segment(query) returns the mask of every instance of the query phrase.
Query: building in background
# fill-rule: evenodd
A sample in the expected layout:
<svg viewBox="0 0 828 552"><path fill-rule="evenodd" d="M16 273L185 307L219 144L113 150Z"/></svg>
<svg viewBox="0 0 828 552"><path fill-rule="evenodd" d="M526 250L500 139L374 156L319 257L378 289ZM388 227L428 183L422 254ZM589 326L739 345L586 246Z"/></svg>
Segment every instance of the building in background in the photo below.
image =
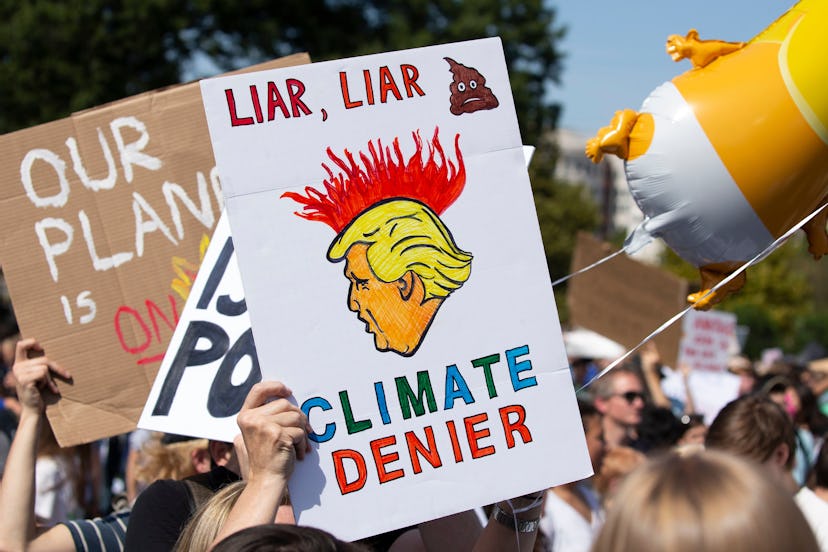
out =
<svg viewBox="0 0 828 552"><path fill-rule="evenodd" d="M630 194L624 171L624 162L615 156L607 154L599 165L592 163L583 152L589 136L567 129L557 129L555 136L558 152L554 176L558 180L576 185L583 185L587 187L601 214L601 223L598 234L601 239L608 240L619 234L627 235L631 231L642 221L643 215ZM653 264L657 262L664 245L659 239L655 241L635 255L636 260Z"/></svg>

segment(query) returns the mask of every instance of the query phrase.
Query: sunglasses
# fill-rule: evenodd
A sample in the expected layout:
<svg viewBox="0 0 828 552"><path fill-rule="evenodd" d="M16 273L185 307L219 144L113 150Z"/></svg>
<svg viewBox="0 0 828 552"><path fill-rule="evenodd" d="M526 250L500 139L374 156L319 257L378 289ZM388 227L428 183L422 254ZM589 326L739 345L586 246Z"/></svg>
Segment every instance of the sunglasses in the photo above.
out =
<svg viewBox="0 0 828 552"><path fill-rule="evenodd" d="M636 398L641 399L643 403L647 401L644 393L635 391L627 391L629 392L615 394L612 396L618 396L624 398L628 404L633 404Z"/></svg>

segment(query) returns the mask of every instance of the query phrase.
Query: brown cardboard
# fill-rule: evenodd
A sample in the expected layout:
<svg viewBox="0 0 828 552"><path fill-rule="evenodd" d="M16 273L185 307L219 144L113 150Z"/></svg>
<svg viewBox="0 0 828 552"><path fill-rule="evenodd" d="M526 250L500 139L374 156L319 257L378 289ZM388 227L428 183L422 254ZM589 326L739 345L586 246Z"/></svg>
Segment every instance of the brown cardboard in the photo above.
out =
<svg viewBox="0 0 828 552"><path fill-rule="evenodd" d="M0 216L3 220L0 258L22 335L39 339L48 356L73 372L73 384L60 384L62 399L48 408L48 416L60 444L65 447L129 431L135 427L185 300L171 285L180 275L173 269L174 258L196 266L200 263L199 246L202 236L210 236L220 213L220 190L198 82L139 95L74 114L68 118L0 136ZM56 282L36 230L37 226L49 228L42 232L51 248L67 240L63 227L70 227L73 234L67 251L54 255ZM297 54L245 69L251 71L310 63L308 54ZM94 191L85 187L80 176L85 172L92 179L116 178L112 187ZM164 194L164 188L182 191L194 205L198 217L171 191L178 216ZM91 314L88 300L95 301L94 319L80 319ZM25 175L32 175L28 194L24 185ZM77 169L71 152L74 148L81 162ZM107 160L102 138L112 158ZM144 231L135 231L139 219ZM71 323L64 312L70 307ZM58 173L66 175L62 185Z"/></svg>
<svg viewBox="0 0 828 552"><path fill-rule="evenodd" d="M570 279L568 289L568 303L572 325L586 328L606 336L631 349L663 323L686 307L687 281L655 267L644 264L629 257L621 255L593 269ZM582 231L578 235L572 263L572 272L603 258L614 251L611 246ZM675 367L682 331L680 323L675 323L654 338L664 362Z"/></svg>

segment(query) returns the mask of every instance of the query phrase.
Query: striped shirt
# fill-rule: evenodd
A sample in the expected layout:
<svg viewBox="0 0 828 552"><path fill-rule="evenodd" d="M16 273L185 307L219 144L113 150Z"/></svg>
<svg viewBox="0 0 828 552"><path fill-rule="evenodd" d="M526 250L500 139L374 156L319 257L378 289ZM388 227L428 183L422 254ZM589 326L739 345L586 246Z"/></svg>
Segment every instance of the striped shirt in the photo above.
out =
<svg viewBox="0 0 828 552"><path fill-rule="evenodd" d="M102 517L89 520L74 520L63 523L69 530L72 536L76 552L122 552L124 548L124 542L130 514L130 510L125 510Z"/></svg>

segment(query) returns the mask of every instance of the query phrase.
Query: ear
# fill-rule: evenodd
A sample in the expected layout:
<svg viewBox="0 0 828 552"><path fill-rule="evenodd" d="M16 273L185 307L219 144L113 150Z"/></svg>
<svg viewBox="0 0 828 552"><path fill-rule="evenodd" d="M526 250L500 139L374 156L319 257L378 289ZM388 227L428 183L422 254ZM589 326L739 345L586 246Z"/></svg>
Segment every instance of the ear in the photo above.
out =
<svg viewBox="0 0 828 552"><path fill-rule="evenodd" d="M404 301L408 301L411 297L415 286L415 278L418 278L413 271L409 270L401 277L396 282L401 297Z"/></svg>
<svg viewBox="0 0 828 552"><path fill-rule="evenodd" d="M593 401L595 407L602 415L606 415L607 406L606 401L604 398L596 396Z"/></svg>
<svg viewBox="0 0 828 552"><path fill-rule="evenodd" d="M191 451L191 463L196 473L205 473L211 470L211 457L208 449L199 449Z"/></svg>
<svg viewBox="0 0 828 552"><path fill-rule="evenodd" d="M790 451L788 445L783 443L776 447L768 461L774 465L784 471L790 455Z"/></svg>
<svg viewBox="0 0 828 552"><path fill-rule="evenodd" d="M209 440L209 450L210 456L217 466L226 466L232 457L233 451L233 444L219 441Z"/></svg>
<svg viewBox="0 0 828 552"><path fill-rule="evenodd" d="M698 31L695 29L690 29L687 34L686 37L688 39L698 39Z"/></svg>

